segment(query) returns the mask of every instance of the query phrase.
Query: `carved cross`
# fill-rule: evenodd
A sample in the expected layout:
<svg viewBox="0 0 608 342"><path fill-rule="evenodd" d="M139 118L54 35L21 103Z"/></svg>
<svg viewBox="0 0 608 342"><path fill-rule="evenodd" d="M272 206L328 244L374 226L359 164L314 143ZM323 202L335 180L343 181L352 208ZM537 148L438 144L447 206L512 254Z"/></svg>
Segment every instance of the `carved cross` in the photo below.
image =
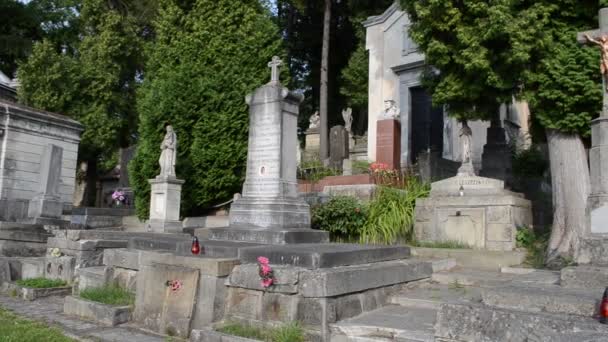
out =
<svg viewBox="0 0 608 342"><path fill-rule="evenodd" d="M603 84L603 106L601 116L608 116L608 8L602 8L599 12L599 29L588 31L578 33L577 38L578 43L585 45L590 45L599 46L601 51L600 70L602 74Z"/></svg>
<svg viewBox="0 0 608 342"><path fill-rule="evenodd" d="M279 68L283 63L279 57L278 56L274 56L271 61L271 62L268 63L268 67L271 68L271 83L275 83L279 82Z"/></svg>

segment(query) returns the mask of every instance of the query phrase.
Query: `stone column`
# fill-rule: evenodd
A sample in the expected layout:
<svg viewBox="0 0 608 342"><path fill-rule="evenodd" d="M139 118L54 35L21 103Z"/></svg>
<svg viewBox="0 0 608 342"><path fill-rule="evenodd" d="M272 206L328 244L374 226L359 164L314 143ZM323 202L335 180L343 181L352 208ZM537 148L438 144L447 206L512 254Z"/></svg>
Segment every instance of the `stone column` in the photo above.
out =
<svg viewBox="0 0 608 342"><path fill-rule="evenodd" d="M390 169L398 170L400 169L401 145L401 128L399 120L395 119L386 119L377 121L377 132L376 155L376 162L387 164Z"/></svg>
<svg viewBox="0 0 608 342"><path fill-rule="evenodd" d="M487 137L482 156L482 168L480 175L485 177L499 179L504 181L508 184L510 184L512 172L512 162L509 148L506 142L505 130L502 126L500 115L497 110L491 121L491 125L487 130Z"/></svg>
<svg viewBox="0 0 608 342"><path fill-rule="evenodd" d="M305 133L305 146L303 158L303 162L307 162L316 160L320 160L320 134L318 128L310 128Z"/></svg>
<svg viewBox="0 0 608 342"><path fill-rule="evenodd" d="M28 217L31 219L45 218L56 219L60 219L62 214L63 206L59 194L59 187L61 180L61 175L63 152L61 147L54 145L46 145L42 153L40 165L40 192L29 202Z"/></svg>
<svg viewBox="0 0 608 342"><path fill-rule="evenodd" d="M592 146L589 153L590 165L591 194L588 199L588 210L590 217L590 229L591 233L608 233L608 113L604 113L597 119L592 121L591 125L592 135Z"/></svg>

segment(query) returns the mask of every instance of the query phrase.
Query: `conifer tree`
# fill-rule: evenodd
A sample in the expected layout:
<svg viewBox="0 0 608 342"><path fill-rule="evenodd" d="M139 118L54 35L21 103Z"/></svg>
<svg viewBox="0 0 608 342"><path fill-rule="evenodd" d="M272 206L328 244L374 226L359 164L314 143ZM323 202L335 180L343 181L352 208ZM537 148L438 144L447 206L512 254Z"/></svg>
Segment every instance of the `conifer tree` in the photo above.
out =
<svg viewBox="0 0 608 342"><path fill-rule="evenodd" d="M182 213L192 214L211 205L227 200L240 191L245 169L248 137L248 108L245 102L245 95L269 81L269 70L267 66L273 55L282 55L281 42L278 29L272 21L268 12L257 0L238 1L228 0L199 0L193 1L161 0L158 17L154 24L156 39L149 46L145 79L139 94L138 109L140 122L138 147L135 159L130 164L131 184L135 187L137 208L139 217L147 217L149 202L149 185L147 180L158 174L159 145L163 137L165 125L172 124L179 139L176 171L179 178L186 180L182 194Z"/></svg>

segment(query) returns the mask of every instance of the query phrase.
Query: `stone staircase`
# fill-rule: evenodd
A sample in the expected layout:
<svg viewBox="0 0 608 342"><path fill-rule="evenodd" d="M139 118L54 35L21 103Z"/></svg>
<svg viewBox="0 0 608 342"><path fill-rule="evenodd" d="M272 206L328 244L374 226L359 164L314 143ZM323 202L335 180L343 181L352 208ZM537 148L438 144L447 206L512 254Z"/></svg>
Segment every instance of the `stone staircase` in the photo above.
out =
<svg viewBox="0 0 608 342"><path fill-rule="evenodd" d="M595 316L603 291L599 286L607 278L597 275L596 268L569 268L559 272L536 270L506 269L502 273L467 269L459 269L434 273L431 279L412 284L389 299L389 306L331 325L332 341L343 342L393 341L402 342L441 341L445 342L480 341L608 341L608 327L598 323ZM596 277L588 278L593 271Z"/></svg>

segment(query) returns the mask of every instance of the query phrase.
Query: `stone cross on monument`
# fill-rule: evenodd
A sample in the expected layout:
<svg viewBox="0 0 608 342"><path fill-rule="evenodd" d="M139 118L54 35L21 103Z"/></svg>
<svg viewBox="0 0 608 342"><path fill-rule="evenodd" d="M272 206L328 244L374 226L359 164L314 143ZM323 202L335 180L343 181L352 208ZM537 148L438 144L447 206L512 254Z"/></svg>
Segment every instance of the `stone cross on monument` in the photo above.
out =
<svg viewBox="0 0 608 342"><path fill-rule="evenodd" d="M588 227L587 232L592 234L597 233L603 234L608 232L608 170L606 167L606 160L608 160L608 8L602 8L599 12L599 29L578 33L577 39L580 44L598 46L601 52L600 69L603 81L603 103L602 110L599 117L591 122L592 140L592 145L589 153L590 169L591 191L587 201ZM591 261L581 257L580 253L576 260L582 263L587 263Z"/></svg>
<svg viewBox="0 0 608 342"><path fill-rule="evenodd" d="M271 83L275 83L279 82L279 77L280 73L279 68L283 63L281 59L277 56L274 56L271 61L271 62L268 63L268 67L271 68Z"/></svg>
<svg viewBox="0 0 608 342"><path fill-rule="evenodd" d="M608 8L602 8L599 12L599 29L577 33L577 40L580 44L589 45L598 45L601 51L601 55L600 70L602 74L603 84L603 103L601 115L603 117L608 117Z"/></svg>

